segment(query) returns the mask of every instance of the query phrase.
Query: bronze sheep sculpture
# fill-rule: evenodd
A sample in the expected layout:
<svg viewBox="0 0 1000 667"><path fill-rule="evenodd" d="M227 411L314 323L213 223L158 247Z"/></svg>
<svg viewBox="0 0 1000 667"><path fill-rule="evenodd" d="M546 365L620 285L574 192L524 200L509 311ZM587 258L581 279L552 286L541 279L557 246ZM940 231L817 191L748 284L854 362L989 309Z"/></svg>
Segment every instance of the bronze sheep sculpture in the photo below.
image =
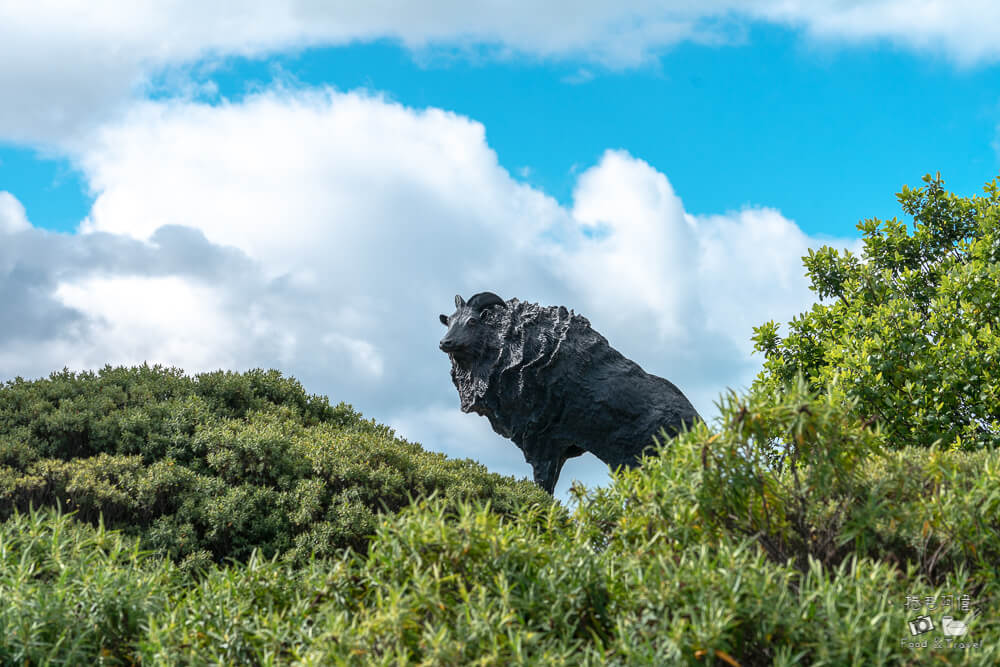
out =
<svg viewBox="0 0 1000 667"><path fill-rule="evenodd" d="M486 416L495 432L514 441L532 467L535 482L552 495L565 461L589 451L613 468L636 465L661 428L672 437L701 419L690 402L672 382L649 373L614 349L603 336L593 329L587 319L561 306L546 307L513 299L505 301L492 292L481 292L466 301L456 294L456 310L451 316L440 315L440 321L449 329L439 345L452 361L451 377L459 393L462 411Z"/></svg>

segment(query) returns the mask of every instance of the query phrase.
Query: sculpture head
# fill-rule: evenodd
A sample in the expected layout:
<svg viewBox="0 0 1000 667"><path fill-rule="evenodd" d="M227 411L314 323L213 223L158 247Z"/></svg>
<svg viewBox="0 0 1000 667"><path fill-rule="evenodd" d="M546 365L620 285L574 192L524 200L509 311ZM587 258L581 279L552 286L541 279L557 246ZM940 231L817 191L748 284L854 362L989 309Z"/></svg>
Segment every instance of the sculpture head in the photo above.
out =
<svg viewBox="0 0 1000 667"><path fill-rule="evenodd" d="M458 294L455 298L456 311L450 316L439 315L440 322L449 328L439 344L440 349L448 354L453 359L460 363L467 362L477 357L485 350L493 346L493 339L497 334L494 329L484 324L483 319L491 307L506 305L502 298L491 292L483 292L475 295L467 302Z"/></svg>

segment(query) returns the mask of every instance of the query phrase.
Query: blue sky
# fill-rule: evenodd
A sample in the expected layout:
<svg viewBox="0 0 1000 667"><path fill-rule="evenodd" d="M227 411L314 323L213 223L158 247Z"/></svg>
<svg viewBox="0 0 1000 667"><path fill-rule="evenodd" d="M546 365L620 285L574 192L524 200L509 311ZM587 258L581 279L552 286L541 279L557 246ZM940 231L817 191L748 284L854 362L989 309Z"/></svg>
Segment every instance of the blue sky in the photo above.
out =
<svg viewBox="0 0 1000 667"><path fill-rule="evenodd" d="M747 385L761 362L750 353L751 326L769 319L786 320L810 304L799 256L823 243L856 248L858 219L899 215L893 193L936 170L957 193L974 194L1000 170L1000 16L990 3L831 3L719 2L700 10L638 2L581 2L571 18L552 2L472 13L433 1L407 7L408 14L363 9L248 3L238 18L219 8L119 12L114 3L94 2L73 18L52 9L0 8L0 55L8 64L0 74L6 105L0 112L0 302L8 316L0 328L0 379L148 360L193 371L274 366L301 379L309 390L348 402L429 448L481 460L499 473L528 474L518 450L492 433L483 418L460 414L434 324L454 296L482 290L576 308L622 352L678 384L707 418L720 391ZM607 478L597 461L567 465L560 494L574 476L596 485Z"/></svg>
<svg viewBox="0 0 1000 667"><path fill-rule="evenodd" d="M485 55L417 54L390 40L251 58L227 58L196 78L216 84L217 94L204 96L207 101L234 100L277 81L294 86L330 85L342 90L369 89L412 107L439 107L471 117L486 125L488 141L504 167L566 204L570 200L575 170L595 162L606 148L623 148L667 173L691 212L720 212L762 202L779 208L807 231L843 235L862 217L896 215L893 195L903 183L914 184L928 171L941 171L951 189L974 193L998 171L997 127L1000 122L1000 68L986 64L959 67L940 54L924 54L880 43L841 47L810 44L795 30L753 23L739 44L720 46L680 44L643 66L622 70L571 60L556 63L523 56L498 61ZM0 150L0 173L5 189L17 192L35 225L63 231L74 230L94 199L69 159L9 141ZM169 96L173 91L163 86L153 96Z"/></svg>

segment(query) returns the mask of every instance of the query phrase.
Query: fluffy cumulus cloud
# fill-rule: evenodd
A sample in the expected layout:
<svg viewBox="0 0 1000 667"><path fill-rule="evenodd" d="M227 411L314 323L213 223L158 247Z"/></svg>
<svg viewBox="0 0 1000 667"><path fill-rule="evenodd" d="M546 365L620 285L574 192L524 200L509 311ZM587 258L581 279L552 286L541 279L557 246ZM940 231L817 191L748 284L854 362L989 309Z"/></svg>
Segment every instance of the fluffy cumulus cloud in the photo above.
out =
<svg viewBox="0 0 1000 667"><path fill-rule="evenodd" d="M192 228L163 226L145 242L103 232L82 236L57 234L31 227L23 217L23 207L8 193L0 193L0 201L13 202L14 206L0 207L0 303L3 309L0 331L0 369L5 379L15 375L38 376L66 365L76 368L101 367L110 357L124 363L140 363L148 358L177 358L179 363L218 364L220 351L234 347L230 320L223 321L217 302L222 295L232 299L244 284L266 294L269 286L249 283L256 278L255 263L234 249L210 245L199 231ZM162 337L165 331L187 331L183 336ZM11 225L11 208L17 224Z"/></svg>
<svg viewBox="0 0 1000 667"><path fill-rule="evenodd" d="M0 234L11 233L27 229L30 227L26 215L24 207L11 193L4 191L0 191Z"/></svg>
<svg viewBox="0 0 1000 667"><path fill-rule="evenodd" d="M827 40L854 42L881 40L906 48L944 55L961 65L966 66L985 61L994 62L1000 57L1000 5L989 0L955 0L951 2L936 0L905 0L843 1L781 0L773 2L754 3L752 13L763 19L805 28L812 37Z"/></svg>
<svg viewBox="0 0 1000 667"><path fill-rule="evenodd" d="M0 318L0 376L40 376L60 367L82 368L147 361L179 366L190 372L227 368L276 367L299 378L309 390L350 402L367 415L391 424L405 437L454 455L474 457L497 471L525 476L529 472L514 445L494 434L481 416L460 414L446 356L436 348L443 331L436 315L451 311L453 296L486 290L546 304L564 304L586 315L614 346L648 370L677 382L707 418L720 391L748 383L760 361L750 357L750 327L768 319L786 320L810 303L799 258L817 244L777 211L755 208L712 216L690 215L665 175L628 152L610 151L579 176L571 208L514 178L499 165L480 124L449 112L410 109L375 96L319 90L293 92L274 90L222 107L175 101L143 103L78 146L75 157L97 198L79 234L63 235L32 228L15 197L0 193L0 289L6 317ZM606 479L603 466L593 459L569 463L560 490L575 476L592 483Z"/></svg>
<svg viewBox="0 0 1000 667"><path fill-rule="evenodd" d="M876 0L865 2L782 0L706 0L699 2L636 0L579 0L568 13L563 2L464 3L447 0L413 3L378 0L366 2L330 1L208 3L186 0L152 3L123 3L110 0L34 0L30 2L0 2L0 60L18 66L0 68L0 88L16 103L0 105L0 139L56 146L122 109L132 93L147 88L153 75L227 56L251 56L384 38L397 40L411 49L483 47L502 58L514 53L543 58L570 58L612 67L636 66L682 40L719 45L740 39L748 22L766 21L801 29L813 37L829 41L885 40L904 47L939 52L965 65L1000 58L1000 4L981 0Z"/></svg>

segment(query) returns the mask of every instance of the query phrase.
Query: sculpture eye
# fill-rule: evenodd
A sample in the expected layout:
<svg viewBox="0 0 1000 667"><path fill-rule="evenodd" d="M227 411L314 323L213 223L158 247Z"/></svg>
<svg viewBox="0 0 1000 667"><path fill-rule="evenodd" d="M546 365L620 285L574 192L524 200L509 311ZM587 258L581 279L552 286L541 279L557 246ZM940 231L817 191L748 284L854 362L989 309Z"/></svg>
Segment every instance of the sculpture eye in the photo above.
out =
<svg viewBox="0 0 1000 667"><path fill-rule="evenodd" d="M474 317L470 317L466 323L470 326L475 326L479 324L479 322L478 318Z"/></svg>

